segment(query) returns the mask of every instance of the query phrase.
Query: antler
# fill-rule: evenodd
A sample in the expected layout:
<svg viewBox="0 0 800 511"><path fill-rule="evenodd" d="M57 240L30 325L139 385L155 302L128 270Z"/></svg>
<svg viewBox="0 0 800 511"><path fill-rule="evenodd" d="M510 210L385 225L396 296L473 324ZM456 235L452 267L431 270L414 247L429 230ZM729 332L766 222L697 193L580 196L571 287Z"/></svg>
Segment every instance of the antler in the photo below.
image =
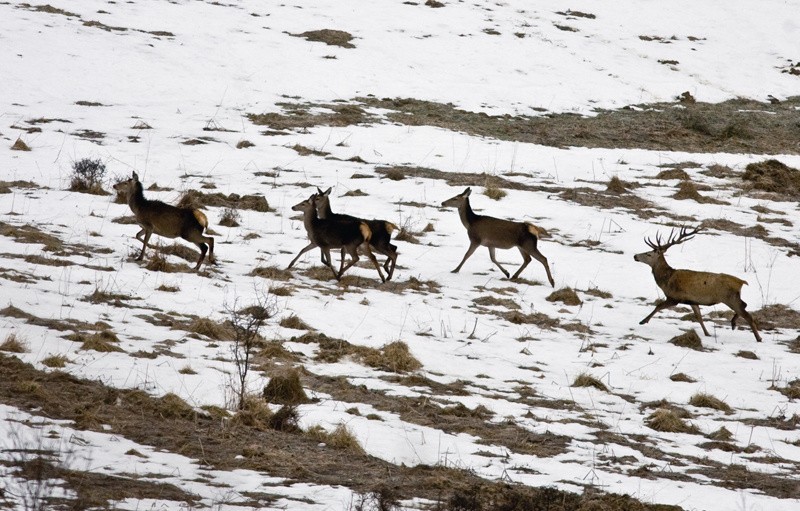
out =
<svg viewBox="0 0 800 511"><path fill-rule="evenodd" d="M651 249L663 252L672 246L682 243L691 239L702 230L701 225L691 229L685 226L680 228L680 231L676 234L673 229L671 231L666 243L662 243L660 233L656 234L655 242L651 241L650 238L645 238L645 242Z"/></svg>

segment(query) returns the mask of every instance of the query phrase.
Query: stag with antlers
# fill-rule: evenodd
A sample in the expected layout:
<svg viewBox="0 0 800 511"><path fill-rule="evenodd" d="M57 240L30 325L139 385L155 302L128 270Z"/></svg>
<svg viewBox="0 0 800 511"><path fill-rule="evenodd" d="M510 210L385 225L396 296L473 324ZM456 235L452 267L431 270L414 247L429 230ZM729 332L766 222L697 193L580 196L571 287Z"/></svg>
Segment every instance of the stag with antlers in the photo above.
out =
<svg viewBox="0 0 800 511"><path fill-rule="evenodd" d="M701 231L700 227L691 228L682 227L677 234L672 230L666 242L662 242L660 234L656 235L655 242L645 237L645 243L653 250L634 255L634 260L650 266L657 285L664 292L666 299L656 305L655 309L639 323L644 325L660 310L680 304L685 304L690 306L705 335L711 336L705 326L699 309L699 305L711 305L723 303L735 312L731 320L731 327L735 330L737 318L740 316L748 322L758 342L762 340L754 320L750 313L745 310L747 304L741 298L741 287L748 282L731 275L671 268L663 256L668 248L690 240Z"/></svg>

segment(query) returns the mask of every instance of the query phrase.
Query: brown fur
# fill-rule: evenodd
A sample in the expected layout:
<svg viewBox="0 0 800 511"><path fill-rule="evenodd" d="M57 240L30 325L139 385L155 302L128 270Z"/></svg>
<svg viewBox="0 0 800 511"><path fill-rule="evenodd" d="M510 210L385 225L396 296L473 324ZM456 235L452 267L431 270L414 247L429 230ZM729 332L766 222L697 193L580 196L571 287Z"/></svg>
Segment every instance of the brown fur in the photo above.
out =
<svg viewBox="0 0 800 511"><path fill-rule="evenodd" d="M467 230L470 245L461 262L452 272L457 273L466 261L479 246L485 246L489 249L490 258L508 279L510 275L495 258L495 249L499 248L504 249L517 248L523 257L523 264L510 279L516 279L534 257L544 266L550 284L554 287L554 280L551 274L546 257L540 253L537 246L539 228L530 223L515 222L488 216L476 215L469 204L470 187L463 192L443 202L441 207L457 207L462 223Z"/></svg>
<svg viewBox="0 0 800 511"><path fill-rule="evenodd" d="M652 312L639 323L644 325L660 310L679 304L690 305L706 336L710 335L704 324L700 311L699 306L723 303L734 311L730 327L735 328L737 317L741 316L748 322L758 342L762 340L754 320L745 309L747 304L740 297L741 288L748 282L732 275L671 268L665 259L664 254L669 247L689 239L700 230L688 231L684 228L677 237L671 235L667 243L661 244L659 237L655 243L647 241L653 250L635 255L633 260L650 265L656 283L664 293L666 299L658 304Z"/></svg>
<svg viewBox="0 0 800 511"><path fill-rule="evenodd" d="M115 190L128 196L128 203L141 229L135 236L143 243L142 249L136 260L142 260L150 238L153 233L168 238L180 237L197 245L202 252L194 269L199 269L208 251L209 261L213 262L214 252L214 238L203 234L204 230L208 227L207 216L197 209L185 208L179 208L160 201L154 201L148 200L144 197L142 185L134 171L131 178L113 185Z"/></svg>

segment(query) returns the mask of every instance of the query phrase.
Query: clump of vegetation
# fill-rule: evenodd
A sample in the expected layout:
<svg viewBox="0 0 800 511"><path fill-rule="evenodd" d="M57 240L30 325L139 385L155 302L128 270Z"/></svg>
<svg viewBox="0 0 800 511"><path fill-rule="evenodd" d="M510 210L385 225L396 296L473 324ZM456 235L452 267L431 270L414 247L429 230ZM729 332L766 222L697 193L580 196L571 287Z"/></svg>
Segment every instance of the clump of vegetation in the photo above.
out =
<svg viewBox="0 0 800 511"><path fill-rule="evenodd" d="M158 408L161 416L165 418L193 418L195 415L194 409L181 398L173 393L168 393L160 398L159 400Z"/></svg>
<svg viewBox="0 0 800 511"><path fill-rule="evenodd" d="M567 305L575 306L583 303L575 291L571 287L566 287L553 292L545 298L546 300L552 302L561 302Z"/></svg>
<svg viewBox="0 0 800 511"><path fill-rule="evenodd" d="M354 453L365 454L365 452L356 438L344 424L339 424L332 432L328 432L320 426L313 426L306 431L306 435L315 440L328 446L336 449L349 451Z"/></svg>
<svg viewBox="0 0 800 511"><path fill-rule="evenodd" d="M0 351L3 351L11 353L26 353L28 350L27 343L19 336L14 332L10 332L6 337L2 344L0 344Z"/></svg>
<svg viewBox="0 0 800 511"><path fill-rule="evenodd" d="M264 431L270 428L270 422L274 415L264 400L256 396L249 395L245 395L241 401L238 411L233 417L232 422L234 425L239 424L250 427L257 430Z"/></svg>
<svg viewBox="0 0 800 511"><path fill-rule="evenodd" d="M686 423L674 410L663 408L659 408L646 419L647 425L652 429L662 432L685 433L697 433L698 429L693 425Z"/></svg>
<svg viewBox="0 0 800 511"><path fill-rule="evenodd" d="M422 367L422 364L412 355L408 346L404 341L396 341L383 346L380 350L376 350L366 353L361 357L363 362L372 367L383 370L399 373L407 372L416 370Z"/></svg>
<svg viewBox="0 0 800 511"><path fill-rule="evenodd" d="M670 169L664 170L658 173L654 178L660 179L669 180L673 179L690 181L690 175L684 170L680 168L674 168Z"/></svg>
<svg viewBox="0 0 800 511"><path fill-rule="evenodd" d="M277 280L286 281L292 279L292 273L288 270L274 266L258 266L251 271L248 275L256 276L272 280Z"/></svg>
<svg viewBox="0 0 800 511"><path fill-rule="evenodd" d="M263 195L247 195L241 196L233 192L227 196L219 192L205 193L198 190L188 190L181 198L178 203L178 207L187 208L223 207L230 208L251 210L259 212L270 212L271 210L267 200Z"/></svg>
<svg viewBox="0 0 800 511"><path fill-rule="evenodd" d="M232 208L225 208L219 220L218 224L222 226L231 227L236 227L240 226L241 215L236 209Z"/></svg>
<svg viewBox="0 0 800 511"><path fill-rule="evenodd" d="M177 371L179 374L190 375L194 375L198 374L190 365L186 365Z"/></svg>
<svg viewBox="0 0 800 511"><path fill-rule="evenodd" d="M31 149L22 139L18 137L15 142L11 147L11 150L24 151L31 151Z"/></svg>
<svg viewBox="0 0 800 511"><path fill-rule="evenodd" d="M601 381L587 373L584 372L579 374L572 383L571 387L593 387L599 390L607 392L608 390L607 386L601 382Z"/></svg>
<svg viewBox="0 0 800 511"><path fill-rule="evenodd" d="M104 330L99 332L87 333L82 332L70 334L66 339L82 343L81 349L86 350L91 350L104 353L115 352L123 352L124 350L115 345L119 340L115 334L109 330Z"/></svg>
<svg viewBox="0 0 800 511"><path fill-rule="evenodd" d="M606 191L610 193L619 194L627 193L629 184L624 182L617 176L613 176L607 185Z"/></svg>
<svg viewBox="0 0 800 511"><path fill-rule="evenodd" d="M106 165L99 159L83 158L72 163L73 174L71 178L69 190L73 191L98 195L109 195L102 187L102 181L106 172Z"/></svg>
<svg viewBox="0 0 800 511"><path fill-rule="evenodd" d="M312 328L301 319L301 318L294 314L292 314L286 317L285 317L279 322L279 326L286 328L292 329L303 330L312 330Z"/></svg>
<svg viewBox="0 0 800 511"><path fill-rule="evenodd" d="M323 42L328 45L338 46L349 49L356 47L349 41L353 41L353 36L349 33L344 31L331 29L322 29L320 30L307 31L297 34L289 34L293 36L304 38L308 41L317 42Z"/></svg>
<svg viewBox="0 0 800 511"><path fill-rule="evenodd" d="M726 413L731 411L731 407L721 400L707 393L696 393L689 399L689 404L697 407L710 408L721 411L726 412Z"/></svg>
<svg viewBox="0 0 800 511"><path fill-rule="evenodd" d="M215 340L230 340L232 337L232 332L229 324L222 322L217 322L205 317L198 317L191 322L187 327L187 331L200 335L208 337Z"/></svg>
<svg viewBox="0 0 800 511"><path fill-rule="evenodd" d="M161 284L155 289L159 291L174 293L180 291L180 289L178 286L163 284Z"/></svg>
<svg viewBox="0 0 800 511"><path fill-rule="evenodd" d="M508 195L504 190L498 187L490 185L487 185L484 189L484 195L494 200L498 201Z"/></svg>
<svg viewBox="0 0 800 511"><path fill-rule="evenodd" d="M389 179L395 181L402 180L406 178L405 172L401 168L397 167L392 167L386 171L384 175Z"/></svg>
<svg viewBox="0 0 800 511"><path fill-rule="evenodd" d="M273 375L268 383L263 390L262 395L265 400L270 403L283 404L300 404L308 402L309 399L304 390L300 378L300 374L298 370L294 368L290 368Z"/></svg>
<svg viewBox="0 0 800 511"><path fill-rule="evenodd" d="M729 441L733 439L733 434L726 428L723 426L718 429L718 430L707 435L709 439L717 441Z"/></svg>
<svg viewBox="0 0 800 511"><path fill-rule="evenodd" d="M237 143L236 148L239 149L248 148L256 146L255 145L255 144L247 140L241 140Z"/></svg>
<svg viewBox="0 0 800 511"><path fill-rule="evenodd" d="M758 360L759 358L754 352L746 350L741 350L734 355L741 358L742 358L754 360Z"/></svg>
<svg viewBox="0 0 800 511"><path fill-rule="evenodd" d="M786 386L781 388L771 387L772 390L776 390L791 400L796 399L800 399L800 379L795 379L795 380L788 382Z"/></svg>
<svg viewBox="0 0 800 511"><path fill-rule="evenodd" d="M749 182L754 189L781 194L791 197L800 197L800 170L789 167L780 161L775 159L770 159L760 162L748 164L742 177L743 180Z"/></svg>
<svg viewBox="0 0 800 511"><path fill-rule="evenodd" d="M684 373L677 373L670 376L670 380L674 382L682 382L693 383L697 381Z"/></svg>
<svg viewBox="0 0 800 511"><path fill-rule="evenodd" d="M53 368L61 368L65 367L67 363L72 362L64 355L51 355L41 360L42 364L48 367Z"/></svg>
<svg viewBox="0 0 800 511"><path fill-rule="evenodd" d="M705 351L700 338L694 330L689 330L680 335L670 339L670 343L677 346L692 349L698 351Z"/></svg>
<svg viewBox="0 0 800 511"><path fill-rule="evenodd" d="M517 311L512 311L502 314L502 317L511 323L519 325L528 324L532 324L544 329L553 329L560 326L560 320L557 318L553 318L543 313L538 312L527 314Z"/></svg>
<svg viewBox="0 0 800 511"><path fill-rule="evenodd" d="M701 195L696 186L692 181L686 180L680 182L677 192L671 197L678 200L693 200L699 203L719 204L721 201Z"/></svg>

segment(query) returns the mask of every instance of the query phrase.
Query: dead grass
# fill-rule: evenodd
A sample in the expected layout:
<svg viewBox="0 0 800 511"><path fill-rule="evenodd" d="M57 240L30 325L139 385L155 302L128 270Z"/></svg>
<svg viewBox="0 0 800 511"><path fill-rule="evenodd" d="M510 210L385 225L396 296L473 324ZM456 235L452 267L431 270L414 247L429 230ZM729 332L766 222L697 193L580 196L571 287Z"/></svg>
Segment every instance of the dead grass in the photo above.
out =
<svg viewBox="0 0 800 511"><path fill-rule="evenodd" d="M408 346L404 341L394 341L384 346L379 350L366 350L359 353L361 361L366 364L377 369L398 373L403 373L417 370L423 365L412 355Z"/></svg>
<svg viewBox="0 0 800 511"><path fill-rule="evenodd" d="M218 322L205 317L199 317L192 320L186 328L187 331L216 340L232 340L234 337L234 333L232 327L226 322Z"/></svg>
<svg viewBox="0 0 800 511"><path fill-rule="evenodd" d="M68 335L66 338L72 341L82 343L81 350L91 350L103 353L120 352L125 351L116 345L119 341L116 335L111 330L104 330L102 331L89 333L83 332L78 332Z"/></svg>
<svg viewBox="0 0 800 511"><path fill-rule="evenodd" d="M263 390L262 396L266 402L287 405L292 405L306 403L310 401L304 390L300 378L300 372L294 368L288 368L279 371L272 375L268 383Z"/></svg>
<svg viewBox="0 0 800 511"><path fill-rule="evenodd" d="M484 188L484 194L488 197L493 200L498 201L508 195L503 189L496 187L492 186L488 186Z"/></svg>
<svg viewBox="0 0 800 511"><path fill-rule="evenodd" d="M670 343L680 347L688 348L697 351L705 351L700 338L694 330L690 330L669 340Z"/></svg>
<svg viewBox="0 0 800 511"><path fill-rule="evenodd" d="M67 356L63 355L51 355L41 360L41 363L46 366L52 368L61 368L65 367L67 363L71 363L71 360Z"/></svg>
<svg viewBox="0 0 800 511"><path fill-rule="evenodd" d="M680 182L678 189L672 198L679 200L693 200L696 202L704 204L724 204L724 201L722 201L701 195L693 181L685 180Z"/></svg>
<svg viewBox="0 0 800 511"><path fill-rule="evenodd" d="M674 168L661 171L654 177L657 179L670 180L674 179L681 180L690 180L690 176L684 169L680 168Z"/></svg>
<svg viewBox="0 0 800 511"><path fill-rule="evenodd" d="M100 288L95 288L95 290L90 294L80 300L95 304L105 303L117 307L127 307L130 306L124 302L135 298L130 295L109 292L98 289Z"/></svg>
<svg viewBox="0 0 800 511"><path fill-rule="evenodd" d="M504 313L499 316L513 324L520 325L534 325L540 328L552 330L560 326L560 322L558 318L553 318L543 313L538 312L526 314L518 311L513 311Z"/></svg>
<svg viewBox="0 0 800 511"><path fill-rule="evenodd" d="M15 142L11 145L11 150L20 151L31 151L31 149L21 138L17 138Z"/></svg>
<svg viewBox="0 0 800 511"><path fill-rule="evenodd" d="M800 170L789 167L778 160L774 159L769 159L761 162L753 163L747 165L741 180L748 182L753 189L774 193L781 196L794 199L800 198Z"/></svg>
<svg viewBox="0 0 800 511"><path fill-rule="evenodd" d="M660 408L651 414L646 420L647 425L652 429L662 432L679 433L690 433L695 434L700 431L693 425L687 423L677 415L675 411L668 409Z"/></svg>
<svg viewBox="0 0 800 511"><path fill-rule="evenodd" d="M333 431L329 433L321 426L313 426L306 431L305 435L309 438L315 441L338 450L342 450L363 455L365 452L356 438L344 424L340 423Z"/></svg>
<svg viewBox="0 0 800 511"><path fill-rule="evenodd" d="M249 273L250 276L255 276L272 280L287 281L293 278L291 271L275 266L258 266Z"/></svg>
<svg viewBox="0 0 800 511"><path fill-rule="evenodd" d="M509 310L517 310L521 308L513 299L507 298L499 298L492 296L486 295L472 300L474 304L483 307L500 307Z"/></svg>
<svg viewBox="0 0 800 511"><path fill-rule="evenodd" d="M546 300L550 302L560 302L566 305L575 306L580 305L583 303L575 291L571 287L566 287L553 292L546 297Z"/></svg>
<svg viewBox="0 0 800 511"><path fill-rule="evenodd" d="M600 381L589 374L585 372L578 374L571 385L573 387L592 387L605 392L609 392L607 386Z"/></svg>
<svg viewBox="0 0 800 511"><path fill-rule="evenodd" d="M279 326L286 328L300 330L313 330L313 328L311 327L295 314L292 314L286 317L285 317L280 320Z"/></svg>
<svg viewBox="0 0 800 511"><path fill-rule="evenodd" d="M158 291L174 293L175 293L181 290L178 286L164 284L160 284L156 289Z"/></svg>
<svg viewBox="0 0 800 511"><path fill-rule="evenodd" d="M731 407L721 400L707 393L696 393L689 399L689 404L693 406L705 408L709 408L729 413L732 411Z"/></svg>
<svg viewBox="0 0 800 511"><path fill-rule="evenodd" d="M236 227L240 226L241 216L237 210L233 208L225 208L222 214L219 219L218 224L222 226L229 227Z"/></svg>
<svg viewBox="0 0 800 511"><path fill-rule="evenodd" d="M188 273L193 272L192 268L183 263L174 264L169 262L162 252L156 250L150 257L144 267L146 269L150 271L164 273Z"/></svg>
<svg viewBox="0 0 800 511"><path fill-rule="evenodd" d="M352 43L353 37L350 33L344 31L331 29L322 29L318 30L308 31L297 34L288 34L297 37L304 38L308 41L317 42L323 42L328 45L341 47L349 49L356 48Z"/></svg>
<svg viewBox="0 0 800 511"><path fill-rule="evenodd" d="M20 336L15 332L10 332L0 346L0 351L12 353L28 353L28 343Z"/></svg>
<svg viewBox="0 0 800 511"><path fill-rule="evenodd" d="M361 124L371 121L373 117L366 112L360 105L335 103L321 105L280 103L277 105L285 109L283 113L247 114L248 119L254 124L266 126L273 130L286 131L284 130L306 129L316 126L342 127Z"/></svg>
<svg viewBox="0 0 800 511"><path fill-rule="evenodd" d="M777 328L795 330L800 330L800 312L781 304L772 304L755 311L753 315L759 328L768 330Z"/></svg>
<svg viewBox="0 0 800 511"><path fill-rule="evenodd" d="M240 140L236 145L237 150L238 149L244 149L248 148L256 146L255 145L255 144L247 140Z"/></svg>
<svg viewBox="0 0 800 511"><path fill-rule="evenodd" d="M232 418L231 423L235 426L245 426L260 431L265 431L270 429L270 423L273 418L273 414L263 398L252 395L245 395L240 408Z"/></svg>
<svg viewBox="0 0 800 511"><path fill-rule="evenodd" d="M707 438L717 441L730 441L733 439L733 435L726 427L722 426L717 430L707 435Z"/></svg>
<svg viewBox="0 0 800 511"><path fill-rule="evenodd" d="M796 379L788 382L785 387L771 387L772 390L776 390L791 400L800 399L800 379Z"/></svg>
<svg viewBox="0 0 800 511"><path fill-rule="evenodd" d="M751 360L757 360L760 358L754 352L746 350L740 350L734 355L740 358L743 358Z"/></svg>
<svg viewBox="0 0 800 511"><path fill-rule="evenodd" d="M193 208L220 207L236 209L252 210L258 212L268 212L272 211L266 198L262 195L247 195L241 196L235 193L227 195L217 192L206 193L196 190L189 190L182 196L177 205L178 207L187 208Z"/></svg>
<svg viewBox="0 0 800 511"><path fill-rule="evenodd" d="M677 373L670 376L670 380L674 382L680 382L693 383L697 381L693 378L692 378L684 373Z"/></svg>

